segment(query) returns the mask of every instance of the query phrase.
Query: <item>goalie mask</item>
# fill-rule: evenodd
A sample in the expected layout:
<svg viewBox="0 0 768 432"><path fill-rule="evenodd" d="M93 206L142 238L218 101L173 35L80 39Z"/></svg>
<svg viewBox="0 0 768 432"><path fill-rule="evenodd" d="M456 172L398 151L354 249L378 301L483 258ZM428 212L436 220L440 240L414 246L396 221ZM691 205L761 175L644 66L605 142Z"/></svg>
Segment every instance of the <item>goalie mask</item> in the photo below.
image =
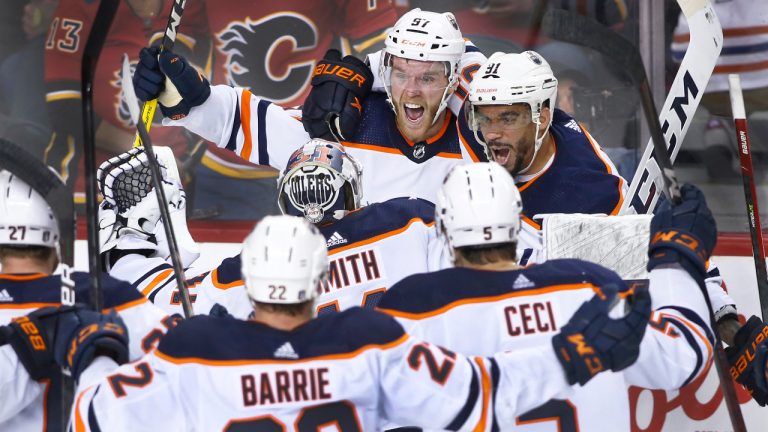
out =
<svg viewBox="0 0 768 432"><path fill-rule="evenodd" d="M383 81L391 108L397 113L396 102L393 98L392 86L393 80L414 82L423 89L437 85L437 81L421 75L410 76L404 71L393 72L393 57L422 62L443 62L442 71L447 78L447 85L441 84L442 97L430 124L435 123L445 108L458 79L458 64L465 50L465 43L453 13L438 13L426 11L416 8L403 15L389 32L385 41L385 48L382 52L379 74Z"/></svg>
<svg viewBox="0 0 768 432"><path fill-rule="evenodd" d="M292 154L286 168L278 181L278 206L284 214L303 217L315 224L341 219L348 212L359 208L362 196L361 183L362 168L339 144L319 139L313 139Z"/></svg>
<svg viewBox="0 0 768 432"><path fill-rule="evenodd" d="M317 229L302 218L283 215L281 216L267 216L260 221L244 242L241 257L241 269L248 296L253 301L265 303L290 304L302 303L316 298L326 287L328 263L325 238Z"/></svg>
<svg viewBox="0 0 768 432"><path fill-rule="evenodd" d="M8 171L2 170L0 174L0 245L17 246L38 246L59 249L59 230L57 221L49 205L41 195L21 179Z"/></svg>
<svg viewBox="0 0 768 432"><path fill-rule="evenodd" d="M542 125L540 119L546 101L552 111L555 107L558 82L546 60L533 50L517 54L494 53L480 68L475 74L470 86L469 94L465 103L465 112L467 116L467 122L479 142L485 142L479 137L485 128L521 129L527 127L532 121L536 126L533 157L528 165L518 173L525 173L533 163L551 124ZM529 115L506 119L490 119L482 115L478 110L479 106L500 105L512 105L515 104L526 104L530 109Z"/></svg>
<svg viewBox="0 0 768 432"><path fill-rule="evenodd" d="M457 166L450 171L437 195L436 206L436 223L439 232L447 238L448 245L451 249L469 246L484 246L517 242L520 225L520 214L522 210L522 202L520 194L511 175L501 166L493 161L488 163L475 163Z"/></svg>

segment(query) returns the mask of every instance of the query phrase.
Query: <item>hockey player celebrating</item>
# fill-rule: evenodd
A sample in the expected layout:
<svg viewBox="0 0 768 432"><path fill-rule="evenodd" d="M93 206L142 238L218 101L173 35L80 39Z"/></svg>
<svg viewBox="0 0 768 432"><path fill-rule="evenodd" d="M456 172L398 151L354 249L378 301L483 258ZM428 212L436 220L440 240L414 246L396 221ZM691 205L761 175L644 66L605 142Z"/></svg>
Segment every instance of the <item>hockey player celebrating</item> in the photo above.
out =
<svg viewBox="0 0 768 432"><path fill-rule="evenodd" d="M478 140L483 141L488 147L494 160L508 170L514 177L523 201L522 219L525 224L537 230L542 227L532 219L538 214L557 213L617 214L628 186L608 157L587 131L568 115L555 107L558 82L546 60L536 52L527 51L519 54L496 53L481 66L471 83L465 111L469 118L468 122Z"/></svg>
<svg viewBox="0 0 768 432"><path fill-rule="evenodd" d="M58 265L59 227L50 208L42 196L19 178L4 169L0 174L0 325L11 324L4 328L0 337L11 344L0 350L0 430L44 430L45 425L58 425L61 411L61 371L53 363L52 355L44 349L54 343L52 335L57 331L73 330L79 323L92 324L103 321L100 316L95 317L80 309L70 309L65 313L49 310L61 302L62 276L52 274ZM156 346L159 338L176 322L150 303L135 289L127 283L105 276L102 281L104 308L117 310L130 331L130 343L123 359L136 359ZM90 290L90 279L88 274L75 271L72 275L77 302L88 302ZM31 330L48 328L50 332Z"/></svg>
<svg viewBox="0 0 768 432"><path fill-rule="evenodd" d="M555 260L525 268L518 265L515 256L521 222L522 200L511 176L497 163L479 163L457 167L450 173L438 195L436 214L438 229L452 248L456 268L412 276L404 279L389 290L379 303L379 310L396 317L408 332L461 353L480 355L554 344L558 350L576 329L588 335L600 319L562 325L598 287L614 285L630 292L618 275L598 265L578 260ZM621 373L605 374L581 387L570 389L546 404L519 417L517 425L550 420L557 421L561 430L630 430L629 404L626 389L628 384L660 389L676 389L689 382L702 372L712 359L711 331L706 324L707 309L698 287L704 276L704 263L714 248L716 237L715 223L700 191L687 185L683 189L684 203L674 211L668 207L653 220L649 256L650 284L654 310L649 327L640 346L640 359ZM682 237L696 242L674 241ZM576 374L569 380L581 382ZM612 396L595 399L596 394Z"/></svg>
<svg viewBox="0 0 768 432"><path fill-rule="evenodd" d="M462 115L457 116L445 107L457 88L466 89L473 70L485 59L474 46L465 42L452 13L441 14L414 9L401 17L389 33L378 73L386 88L386 93L370 93L373 77L370 70L359 60L330 53L316 66L313 81L314 89L304 113L309 135L299 121L281 108L242 89L225 86L211 86L185 59L171 52L162 52L158 60L145 51L134 75L137 96L144 101L158 97L167 125L181 126L254 163L284 169L293 150L313 137L322 137L326 121L331 120L347 151L365 167L368 176L362 192L368 202L380 202L394 197L411 196L433 201L441 180L453 165L486 159L485 149L475 141ZM459 64L474 64L459 70Z"/></svg>
<svg viewBox="0 0 768 432"><path fill-rule="evenodd" d="M450 264L442 241L438 240L434 225L434 205L422 199L398 198L361 207L363 178L361 166L339 144L315 138L295 151L279 181L279 207L284 213L303 217L317 226L325 238L330 257L329 283L316 301L317 314L334 312L356 306L373 308L387 288L407 275L445 268ZM179 307L171 266L156 251L158 247L153 241L152 232L157 232L156 201L154 195L146 195L138 205L123 213L114 207L111 218L105 208L102 212L103 220L112 220L131 227L111 229L116 237L109 252L110 273L136 283L137 287L161 307L175 313ZM192 279L190 285L194 286L195 308L198 313L207 313L215 303L223 305L236 317L247 318L251 311L241 274L241 255L223 260L214 270ZM133 172L142 173L146 168L139 161L145 160L141 154L131 160L128 156L138 152L134 150L102 165L103 179L138 178ZM107 196L118 195L119 179L101 187ZM145 221L142 228L132 221ZM168 196L179 195L170 190Z"/></svg>
<svg viewBox="0 0 768 432"><path fill-rule="evenodd" d="M229 317L198 316L183 321L160 341L159 348L138 361L115 369L115 361L101 356L81 375L72 420L79 430L276 430L313 431L328 423L344 431L378 430L386 420L426 427L483 431L510 429L517 415L568 389L568 383L587 382L600 371L622 369L635 361L651 309L647 291L639 291L628 315L619 319L608 318L608 308L618 293L606 286L576 312L553 345L522 349L486 357L469 358L411 337L394 319L378 312L356 308L313 319L313 301L327 281L326 239L304 219L290 216L268 216L258 223L243 245L242 270L254 315L248 322ZM73 345L74 355L90 346L82 343Z"/></svg>

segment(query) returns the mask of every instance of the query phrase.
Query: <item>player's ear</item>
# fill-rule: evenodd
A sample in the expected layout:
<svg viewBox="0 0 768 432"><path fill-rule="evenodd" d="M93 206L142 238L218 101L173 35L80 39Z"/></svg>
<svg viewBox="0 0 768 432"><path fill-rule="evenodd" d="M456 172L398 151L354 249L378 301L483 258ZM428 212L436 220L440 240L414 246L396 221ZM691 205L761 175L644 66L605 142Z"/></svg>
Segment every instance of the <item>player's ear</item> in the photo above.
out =
<svg viewBox="0 0 768 432"><path fill-rule="evenodd" d="M549 126L552 119L552 111L548 105L546 105L541 108L540 117L541 128L544 129L548 127Z"/></svg>

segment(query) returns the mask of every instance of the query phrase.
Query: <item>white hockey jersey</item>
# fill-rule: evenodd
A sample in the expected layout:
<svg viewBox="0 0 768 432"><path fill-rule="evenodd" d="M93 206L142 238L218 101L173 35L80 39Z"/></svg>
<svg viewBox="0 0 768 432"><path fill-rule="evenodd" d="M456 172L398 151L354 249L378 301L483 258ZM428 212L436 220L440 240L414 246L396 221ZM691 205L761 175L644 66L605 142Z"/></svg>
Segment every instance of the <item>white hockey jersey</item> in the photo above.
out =
<svg viewBox="0 0 768 432"><path fill-rule="evenodd" d="M551 346L551 339L570 318L580 305L594 296L594 289L607 283L623 283L614 272L591 263L574 260L553 260L546 263L519 270L494 272L457 268L409 277L392 287L379 303L379 310L396 317L409 333L458 352L471 355L488 355L494 352ZM706 306L695 282L685 271L676 268L654 270L651 274L651 290L654 312L641 345L641 353L636 363L620 373L607 372L596 377L583 386L575 387L559 394L546 404L520 416L507 430L548 431L559 425L559 430L606 431L617 432L630 430L629 400L627 390L628 385L671 390L683 386L702 372L712 359L712 336L705 322Z"/></svg>
<svg viewBox="0 0 768 432"><path fill-rule="evenodd" d="M485 146L478 143L467 125L464 114L447 110L444 122L439 132L425 141L417 143L412 142L400 134L392 111L384 93L372 92L363 103L362 118L356 135L343 143L345 150L363 166L363 201L368 203L381 202L398 197L417 197L433 202L445 175L456 165L476 161L487 161L488 157ZM179 120L163 119L163 125L182 126L221 147L231 150L244 159L259 165L270 165L280 170L284 169L292 152L310 140L300 121L282 108L252 94L248 90L223 86L212 86L210 97L202 105L192 108L188 116ZM485 58L475 47L469 45L462 61L461 84L466 87L472 75Z"/></svg>
<svg viewBox="0 0 768 432"><path fill-rule="evenodd" d="M158 349L140 361L107 370L106 362L94 364L86 371L89 378L105 372L111 374L95 382L81 379L73 415L74 431L229 431L252 430L312 432L327 427L347 432L380 430L385 420L458 430L477 431L508 430L517 416L569 387L552 347L538 347L485 357L467 357L410 337L393 318L373 311L356 308L316 318L291 331L281 331L256 322L199 315L181 323L164 337Z"/></svg>
<svg viewBox="0 0 768 432"><path fill-rule="evenodd" d="M14 390L0 392L0 431L60 431L61 408L60 403L61 383L60 376L41 382L32 381L10 346L5 346L0 353L0 390L9 384ZM129 330L129 353L131 359L137 359L156 347L162 335L176 322L150 303L129 284L109 277L103 277L102 284L105 311L113 308L118 311ZM41 307L58 306L61 298L61 284L59 275L48 276L42 274L22 275L1 274L0 279L0 293L4 293L0 305L0 325L7 325L13 318L27 314ZM89 297L90 281L88 273L75 272L71 275L74 282L77 301L87 303Z"/></svg>
<svg viewBox="0 0 768 432"><path fill-rule="evenodd" d="M434 205L422 199L397 198L385 202L372 204L347 214L343 219L318 227L326 238L329 256L329 285L316 301L318 315L357 306L372 309L387 289L406 276L451 267L450 259L444 243L437 235L434 225ZM241 275L241 261L239 255L224 260L217 268L187 281L196 313L208 313L214 304L219 303L236 317L246 319L252 311ZM171 266L158 258L148 259L139 255L129 255L118 260L111 270L116 277L126 278L133 283L158 306L171 313L180 312L179 296Z"/></svg>

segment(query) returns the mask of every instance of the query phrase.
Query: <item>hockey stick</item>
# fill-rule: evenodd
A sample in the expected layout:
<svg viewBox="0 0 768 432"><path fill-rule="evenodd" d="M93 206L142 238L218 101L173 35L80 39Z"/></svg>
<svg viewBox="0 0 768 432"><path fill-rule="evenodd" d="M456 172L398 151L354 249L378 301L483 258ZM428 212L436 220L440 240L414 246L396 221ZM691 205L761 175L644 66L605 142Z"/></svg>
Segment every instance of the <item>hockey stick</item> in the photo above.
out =
<svg viewBox="0 0 768 432"><path fill-rule="evenodd" d="M662 133L669 131L670 123L665 117L663 126L656 110L646 73L639 51L628 41L618 34L605 28L594 20L558 10L549 10L545 16L543 25L544 33L553 38L590 48L615 61L622 66L638 89L645 117L650 129L652 144L645 149L649 159L644 170L655 167L654 188L656 180L661 179L664 191L670 201L676 203L680 201L680 194L671 161L671 154L678 152L677 139L682 140L688 126L687 119L692 116L700 97L692 105L690 113L686 113L682 106L687 104L687 87L692 83L694 96L699 94L689 72L681 67L674 83L678 83L682 73L682 81L688 84L683 88L685 98L672 98L673 92L667 99L664 112L675 111L681 126L679 135L670 135L668 150ZM713 357L731 422L735 431L746 431L744 420L736 397L732 379L727 373L727 363L718 332L709 296L705 286L702 282L700 286L709 314L709 318L715 341L715 353ZM712 40L718 55L722 44L722 31L718 20L708 0L677 0L690 22L695 18L707 21L721 38ZM645 202L643 215L655 206L658 195L656 190L651 190L651 201ZM703 82L702 88L706 85L716 60L717 55L711 61L712 65ZM631 192L625 199L623 206L634 200ZM692 51L693 39L687 54L686 59ZM692 34L695 26L691 23ZM642 182L648 181L646 176Z"/></svg>
<svg viewBox="0 0 768 432"><path fill-rule="evenodd" d="M184 271L168 207L167 197L162 186L162 175L146 125L135 115L136 111L129 109L132 121L137 125L137 135L142 143L148 158L150 169L152 173L151 180L156 192L165 234L168 241L169 252L181 298L182 307L186 318L191 317L194 313L184 275ZM133 102L138 108L138 102L130 75L125 72L131 70L126 56L123 62L123 71L121 79L121 88L129 104Z"/></svg>
<svg viewBox="0 0 768 432"><path fill-rule="evenodd" d="M119 4L119 0L102 0L100 4L84 50L81 67L83 110L84 146L86 181L87 220L89 263L91 282L90 302L94 310L98 311L102 309L103 302L100 277L101 273L99 263L99 232L97 224L98 216L95 152L95 137L93 103L93 81L97 62Z"/></svg>
<svg viewBox="0 0 768 432"><path fill-rule="evenodd" d="M690 30L690 43L661 111L661 131L666 139L666 149L670 162L674 162L679 151L679 144L684 138L703 95L703 91L713 71L722 47L722 28L709 0L677 0L688 22ZM663 178L665 166L661 167L654 150L653 144L649 142L645 149L629 187L629 191L618 214L648 214L654 209L659 197L658 180Z"/></svg>
<svg viewBox="0 0 768 432"><path fill-rule="evenodd" d="M768 318L768 282L763 237L761 226L758 202L753 174L752 154L748 134L745 108L739 75L729 74L731 104L739 148L743 185L751 237L761 311L763 319Z"/></svg>
<svg viewBox="0 0 768 432"><path fill-rule="evenodd" d="M174 0L169 16L165 32L161 41L160 50L169 50L173 48L186 2L186 0ZM141 109L142 115L141 122L145 125L146 133L150 130L157 106L157 98L144 103ZM139 131L137 131L133 147L138 147L143 145L143 139Z"/></svg>

